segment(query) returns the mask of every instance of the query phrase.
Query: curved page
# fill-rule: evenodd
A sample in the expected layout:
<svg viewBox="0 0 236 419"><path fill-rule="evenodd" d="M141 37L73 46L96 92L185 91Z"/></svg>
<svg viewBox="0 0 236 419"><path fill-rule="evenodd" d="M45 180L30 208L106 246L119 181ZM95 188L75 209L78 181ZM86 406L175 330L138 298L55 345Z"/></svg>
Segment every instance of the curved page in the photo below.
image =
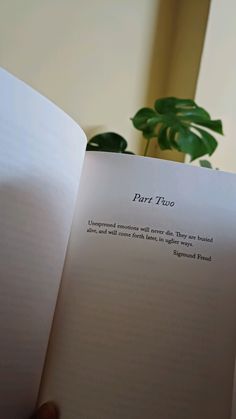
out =
<svg viewBox="0 0 236 419"><path fill-rule="evenodd" d="M54 105L20 81L10 75L5 70L0 70L0 284L0 418L15 419L26 418L31 413L37 397L48 341L64 260L72 219L86 142L84 134L77 124Z"/></svg>

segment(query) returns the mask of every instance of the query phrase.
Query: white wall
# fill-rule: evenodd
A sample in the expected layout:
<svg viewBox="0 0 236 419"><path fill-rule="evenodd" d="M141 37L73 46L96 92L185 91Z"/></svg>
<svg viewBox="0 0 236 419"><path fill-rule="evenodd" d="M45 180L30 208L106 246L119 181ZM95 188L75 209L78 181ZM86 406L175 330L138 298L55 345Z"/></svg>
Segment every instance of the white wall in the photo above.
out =
<svg viewBox="0 0 236 419"><path fill-rule="evenodd" d="M130 139L130 146L135 152L139 152L140 142L128 119L146 102L147 87L149 80L149 68L152 55L153 41L156 31L156 25L160 0L22 0L0 0L0 65L12 72L54 101L82 125L87 132L99 130L116 130Z"/></svg>
<svg viewBox="0 0 236 419"><path fill-rule="evenodd" d="M219 136L219 146L217 150L210 160L214 166L224 170L236 172L236 22L235 18L236 14L236 4L235 0L212 0L211 5L210 14L200 72L197 88L196 101L210 112L214 119L220 118L223 122L225 137Z"/></svg>

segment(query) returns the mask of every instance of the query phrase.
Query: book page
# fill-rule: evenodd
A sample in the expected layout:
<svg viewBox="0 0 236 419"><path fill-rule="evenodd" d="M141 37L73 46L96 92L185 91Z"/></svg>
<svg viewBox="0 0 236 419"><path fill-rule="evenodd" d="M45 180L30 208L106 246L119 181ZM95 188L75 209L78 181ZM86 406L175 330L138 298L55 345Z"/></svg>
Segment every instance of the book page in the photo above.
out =
<svg viewBox="0 0 236 419"><path fill-rule="evenodd" d="M28 418L36 402L59 285L64 262L65 253L71 226L86 141L82 130L67 116L54 105L5 71L0 69L0 231L0 417L6 419Z"/></svg>
<svg viewBox="0 0 236 419"><path fill-rule="evenodd" d="M118 419L122 418L129 419L225 419L230 417L236 340L236 222L236 177L232 174L154 159L102 153L87 153L80 187L78 204L65 268L41 396L41 401L51 399L58 403L62 419Z"/></svg>

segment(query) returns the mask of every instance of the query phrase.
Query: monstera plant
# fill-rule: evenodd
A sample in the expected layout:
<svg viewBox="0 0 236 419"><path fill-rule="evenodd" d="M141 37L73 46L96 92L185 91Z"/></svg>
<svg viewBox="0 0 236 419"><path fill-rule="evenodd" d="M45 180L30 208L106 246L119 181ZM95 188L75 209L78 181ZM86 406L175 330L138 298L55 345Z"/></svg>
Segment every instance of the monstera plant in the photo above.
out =
<svg viewBox="0 0 236 419"><path fill-rule="evenodd" d="M87 145L87 150L94 151L104 151L121 153L130 154L135 154L131 152L126 150L127 146L128 145L126 140L120 135L116 133L112 132L106 132L104 133L98 134L91 138Z"/></svg>
<svg viewBox="0 0 236 419"><path fill-rule="evenodd" d="M153 108L146 107L139 110L131 119L134 127L141 131L146 141L144 155L147 155L149 144L153 139L157 142L162 150L170 150L174 149L189 155L191 161L206 155L212 156L217 146L217 141L210 131L223 135L222 123L221 120L212 120L208 112L190 99L182 99L174 97L169 97L156 100ZM111 132L98 134L89 141L87 147L88 150L109 151L123 153L131 153L126 150L127 142L123 137L118 134ZM201 162L202 166L210 167L210 163L203 159Z"/></svg>

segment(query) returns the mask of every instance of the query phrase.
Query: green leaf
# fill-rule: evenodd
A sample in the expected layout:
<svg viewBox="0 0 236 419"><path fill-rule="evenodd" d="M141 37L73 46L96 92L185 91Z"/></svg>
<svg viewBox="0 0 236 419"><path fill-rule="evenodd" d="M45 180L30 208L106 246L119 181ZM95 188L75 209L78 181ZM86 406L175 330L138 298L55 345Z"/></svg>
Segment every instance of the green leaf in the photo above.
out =
<svg viewBox="0 0 236 419"><path fill-rule="evenodd" d="M178 141L181 151L190 155L191 161L195 160L195 159L207 154L207 150L205 144L203 143L201 138L194 133L190 131L186 131L185 133L181 133L179 136Z"/></svg>
<svg viewBox="0 0 236 419"><path fill-rule="evenodd" d="M212 155L216 148L218 144L214 137L208 132L202 129L198 128L197 129L197 130L201 135L202 140L206 147L209 155Z"/></svg>
<svg viewBox="0 0 236 419"><path fill-rule="evenodd" d="M178 135L178 130L177 130L173 127L169 127L168 131L168 135L169 137L170 143L172 147L173 148L181 152L180 147L176 140L176 136Z"/></svg>
<svg viewBox="0 0 236 419"><path fill-rule="evenodd" d="M194 100L191 99L179 98L174 97L175 101L175 107L178 108L193 108L198 107Z"/></svg>
<svg viewBox="0 0 236 419"><path fill-rule="evenodd" d="M155 131L155 130L152 129L154 128L149 127L145 128L142 132L144 137L148 140L149 140L154 137L157 137L157 135Z"/></svg>
<svg viewBox="0 0 236 419"><path fill-rule="evenodd" d="M175 112L174 111L176 104L176 98L174 97L168 97L166 98L162 98L155 101L154 107L157 112L157 113L164 114L171 112Z"/></svg>
<svg viewBox="0 0 236 419"><path fill-rule="evenodd" d="M149 126L147 122L150 119L157 116L155 110L154 110L150 108L143 108L139 110L132 119L133 124L137 129L142 130L146 129Z"/></svg>
<svg viewBox="0 0 236 419"><path fill-rule="evenodd" d="M221 120L214 120L206 121L198 119L193 117L191 122L197 125L203 126L209 129L222 135L224 135L223 133L223 129Z"/></svg>
<svg viewBox="0 0 236 419"><path fill-rule="evenodd" d="M162 122L163 122L163 117L157 116L147 119L147 126L151 128L157 125Z"/></svg>
<svg viewBox="0 0 236 419"><path fill-rule="evenodd" d="M195 117L200 120L205 120L209 121L210 120L210 116L208 112L203 109L203 108L198 107L196 108L191 109L189 108L185 108L187 109L180 108L179 112L177 113L179 117L181 117L186 120L188 120L192 122L192 118L196 118Z"/></svg>
<svg viewBox="0 0 236 419"><path fill-rule="evenodd" d="M116 133L112 132L105 132L107 133L103 133L96 135L89 140L91 141L88 142L86 150L89 151L102 151L120 153L133 154L133 153L126 150L127 146L127 142L123 137Z"/></svg>
<svg viewBox="0 0 236 419"><path fill-rule="evenodd" d="M201 167L212 169L212 167L211 163L207 160L200 160L199 162Z"/></svg>
<svg viewBox="0 0 236 419"><path fill-rule="evenodd" d="M171 149L172 148L170 142L170 141L167 134L168 130L168 127L164 126L159 130L158 137L157 137L159 145L162 150L169 149Z"/></svg>
<svg viewBox="0 0 236 419"><path fill-rule="evenodd" d="M132 120L135 127L141 131L146 139L150 140L151 138L156 137L162 149L176 149L189 154L192 160L205 154L211 155L215 150L217 145L217 141L208 131L212 131L223 135L222 122L219 120L211 120L210 114L206 110L199 106L191 99L171 97L157 99L154 105L154 109L148 108L143 108L137 112L135 116ZM204 129L201 127L207 128L207 131Z"/></svg>

